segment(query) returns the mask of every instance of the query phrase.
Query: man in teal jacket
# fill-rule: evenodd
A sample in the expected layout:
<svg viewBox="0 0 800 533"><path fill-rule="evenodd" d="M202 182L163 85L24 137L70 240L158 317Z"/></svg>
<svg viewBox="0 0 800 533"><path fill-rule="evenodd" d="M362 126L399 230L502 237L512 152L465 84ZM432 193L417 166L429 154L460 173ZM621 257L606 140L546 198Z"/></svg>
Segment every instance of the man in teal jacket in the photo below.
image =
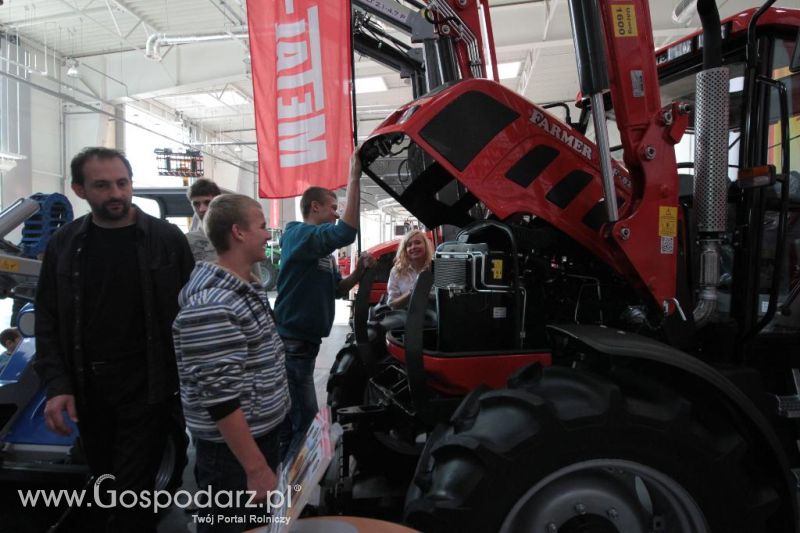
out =
<svg viewBox="0 0 800 533"><path fill-rule="evenodd" d="M365 269L374 265L374 259L366 253L360 257L355 271L343 280L338 271L336 259L332 254L338 249L353 243L357 234L359 222L361 166L357 148L352 157L344 212L340 220L335 192L319 187L311 187L304 192L300 204L303 222L290 222L286 227L281 240L281 269L278 277L275 310L279 333L286 348L286 367L292 406L281 436L281 454L285 454L295 439L299 439L318 411L313 373L322 338L329 336L333 322L336 296L345 296L362 276Z"/></svg>

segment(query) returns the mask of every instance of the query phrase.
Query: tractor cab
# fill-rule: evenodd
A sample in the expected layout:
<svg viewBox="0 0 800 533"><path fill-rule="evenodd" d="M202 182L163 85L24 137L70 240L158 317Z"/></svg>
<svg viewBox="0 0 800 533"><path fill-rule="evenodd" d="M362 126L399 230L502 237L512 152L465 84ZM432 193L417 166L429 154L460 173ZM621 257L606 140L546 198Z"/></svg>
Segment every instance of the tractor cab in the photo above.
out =
<svg viewBox="0 0 800 533"><path fill-rule="evenodd" d="M711 358L742 360L745 351L772 352L776 346L796 346L800 330L800 261L800 103L800 49L797 29L800 24L800 10L767 8L757 17L757 9L750 9L722 22L721 43L721 62L729 70L727 131L722 135L727 144L727 208L720 213L719 251L720 279L713 316L701 317L699 341ZM702 65L702 34L688 36L657 51L662 105L683 101L691 108L695 108L697 75ZM679 172L682 178L681 206L687 220L704 207L695 202L693 184L696 176L695 145L699 125L694 109L689 113L687 132L675 147ZM687 241L694 242L697 233L689 223ZM695 248L688 251L695 261L703 251Z"/></svg>

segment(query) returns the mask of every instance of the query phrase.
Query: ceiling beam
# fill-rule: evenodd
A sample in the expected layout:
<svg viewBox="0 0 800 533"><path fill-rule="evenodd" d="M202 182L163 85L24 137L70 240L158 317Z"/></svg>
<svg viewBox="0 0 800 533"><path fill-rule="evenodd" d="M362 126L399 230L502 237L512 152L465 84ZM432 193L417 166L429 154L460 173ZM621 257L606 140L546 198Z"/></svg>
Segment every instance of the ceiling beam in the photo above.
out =
<svg viewBox="0 0 800 533"><path fill-rule="evenodd" d="M103 31L112 35L116 38L123 42L131 48L135 50L141 50L141 48L116 31L109 28L104 24L89 14L87 9L82 9L75 4L71 4L66 0L58 0L63 4L77 12L81 16L92 22ZM131 16L144 23L147 24L147 22L133 12L125 5L118 0L114 0L114 4ZM158 32L157 28L152 28ZM105 11L106 7L101 10Z"/></svg>
<svg viewBox="0 0 800 533"><path fill-rule="evenodd" d="M156 24L151 21L146 19L141 15L137 13L135 9L131 8L124 0L109 0L114 4L131 16L137 19L137 21L144 25L148 35L153 32L162 32L161 28Z"/></svg>
<svg viewBox="0 0 800 533"><path fill-rule="evenodd" d="M210 3L230 22L237 25L243 25L247 22L241 18L224 0L209 0Z"/></svg>
<svg viewBox="0 0 800 533"><path fill-rule="evenodd" d="M83 13L94 14L98 14L106 11L106 7L99 7L88 9L83 12L76 11L74 7L70 5L70 10L55 14L37 17L28 17L17 19L6 20L2 22L2 26L16 29L29 27L52 22L62 22L66 20L83 16Z"/></svg>

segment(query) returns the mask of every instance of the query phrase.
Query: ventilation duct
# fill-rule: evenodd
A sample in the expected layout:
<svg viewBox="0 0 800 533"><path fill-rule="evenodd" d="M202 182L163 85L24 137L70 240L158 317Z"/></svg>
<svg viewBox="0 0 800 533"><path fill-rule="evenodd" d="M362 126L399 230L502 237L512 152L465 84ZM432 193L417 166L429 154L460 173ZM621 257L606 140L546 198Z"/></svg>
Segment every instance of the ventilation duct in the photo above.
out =
<svg viewBox="0 0 800 533"><path fill-rule="evenodd" d="M161 33L152 33L146 42L145 57L155 61L159 61L163 58L160 52L160 46L167 46L205 42L248 39L248 30L246 26L238 26L225 33L215 33L188 35L169 35Z"/></svg>

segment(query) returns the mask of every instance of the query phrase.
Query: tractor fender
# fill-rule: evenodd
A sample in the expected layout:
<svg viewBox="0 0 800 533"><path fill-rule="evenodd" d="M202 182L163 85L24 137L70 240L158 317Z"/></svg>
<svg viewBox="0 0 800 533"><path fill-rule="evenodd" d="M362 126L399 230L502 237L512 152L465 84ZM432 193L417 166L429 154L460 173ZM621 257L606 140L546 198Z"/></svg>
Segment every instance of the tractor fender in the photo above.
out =
<svg viewBox="0 0 800 533"><path fill-rule="evenodd" d="M688 354L654 339L633 333L595 325L566 325L547 325L549 335L569 341L570 345L575 342L590 350L587 356L591 358L591 352L612 358L629 358L663 365L676 369L690 377L703 383L709 392L714 392L728 404L734 407L749 425L752 436L762 441L764 445L761 449L770 452L770 461L765 461L775 472L776 477L785 479L786 499L791 502L794 516L798 518L797 488L788 457L773 426L764 414L746 394L725 376L712 366Z"/></svg>

